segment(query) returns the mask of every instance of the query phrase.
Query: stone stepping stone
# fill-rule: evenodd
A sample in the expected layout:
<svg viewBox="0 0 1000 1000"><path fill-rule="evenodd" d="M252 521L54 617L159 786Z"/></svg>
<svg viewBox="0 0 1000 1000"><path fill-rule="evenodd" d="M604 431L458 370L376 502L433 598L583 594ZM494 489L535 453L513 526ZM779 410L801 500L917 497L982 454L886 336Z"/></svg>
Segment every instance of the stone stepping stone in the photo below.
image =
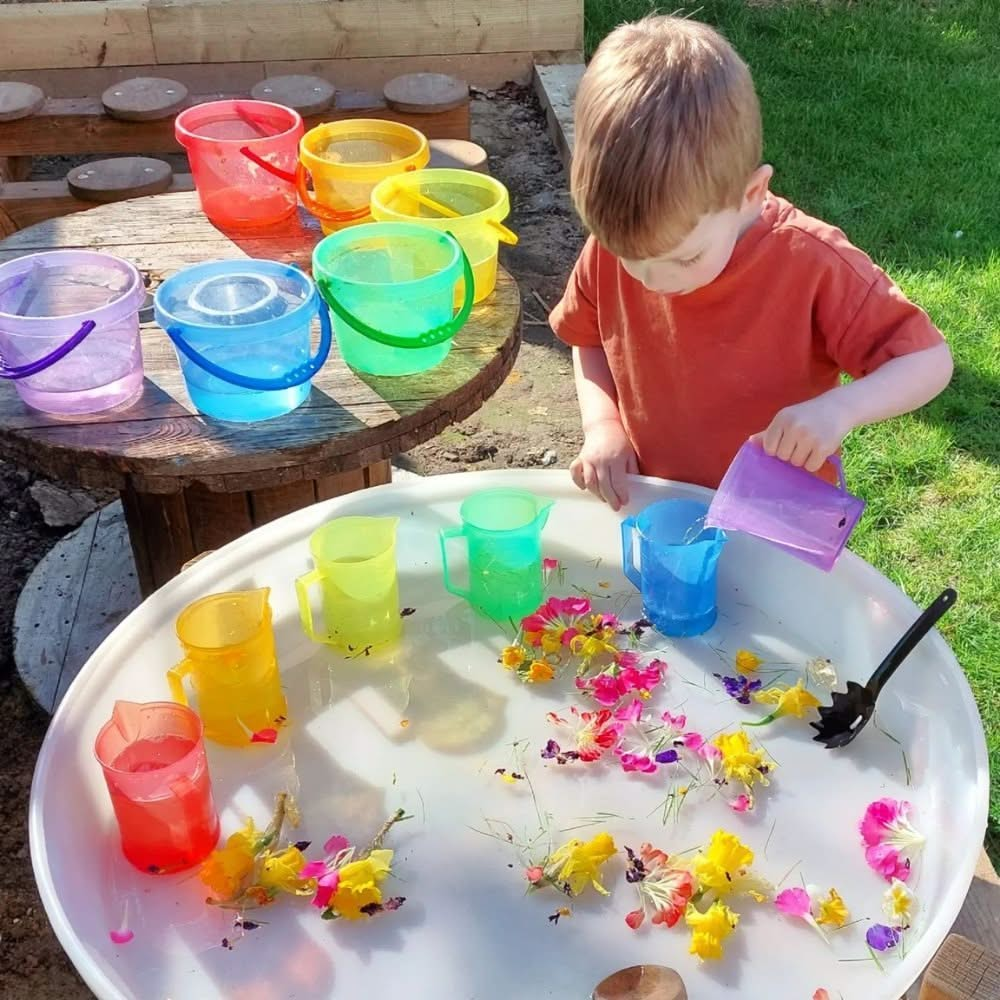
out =
<svg viewBox="0 0 1000 1000"><path fill-rule="evenodd" d="M101 100L107 114L117 119L129 121L152 121L171 117L184 105L188 96L188 89L180 82L164 78L141 77L125 80L113 85L104 91Z"/></svg>

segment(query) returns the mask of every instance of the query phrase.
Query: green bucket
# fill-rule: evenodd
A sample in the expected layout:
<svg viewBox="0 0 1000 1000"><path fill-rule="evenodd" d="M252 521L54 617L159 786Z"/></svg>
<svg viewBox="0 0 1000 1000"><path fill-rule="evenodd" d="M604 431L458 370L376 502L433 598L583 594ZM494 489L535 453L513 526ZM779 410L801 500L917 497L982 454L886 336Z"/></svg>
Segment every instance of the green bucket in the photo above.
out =
<svg viewBox="0 0 1000 1000"><path fill-rule="evenodd" d="M449 352L454 336L470 316L474 291L472 269L462 248L453 235L408 223L372 223L348 228L324 238L313 251L313 273L316 284L331 310L338 347L345 362L358 371L375 375L407 375L423 372L441 363ZM459 312L454 313L455 286L464 279L465 296Z"/></svg>

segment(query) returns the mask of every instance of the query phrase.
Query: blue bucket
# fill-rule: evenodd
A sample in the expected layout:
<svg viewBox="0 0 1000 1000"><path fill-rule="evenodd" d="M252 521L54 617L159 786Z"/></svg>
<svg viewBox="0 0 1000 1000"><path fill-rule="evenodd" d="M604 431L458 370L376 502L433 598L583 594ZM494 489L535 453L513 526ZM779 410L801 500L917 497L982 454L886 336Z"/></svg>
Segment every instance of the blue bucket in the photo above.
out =
<svg viewBox="0 0 1000 1000"><path fill-rule="evenodd" d="M291 412L309 396L312 378L326 361L333 340L328 312L311 279L295 266L260 260L235 260L200 264L185 269L165 280L156 291L154 302L155 319L173 341L191 400L201 413L222 420L244 422L264 420ZM322 335L316 355L311 355L311 325L318 312Z"/></svg>

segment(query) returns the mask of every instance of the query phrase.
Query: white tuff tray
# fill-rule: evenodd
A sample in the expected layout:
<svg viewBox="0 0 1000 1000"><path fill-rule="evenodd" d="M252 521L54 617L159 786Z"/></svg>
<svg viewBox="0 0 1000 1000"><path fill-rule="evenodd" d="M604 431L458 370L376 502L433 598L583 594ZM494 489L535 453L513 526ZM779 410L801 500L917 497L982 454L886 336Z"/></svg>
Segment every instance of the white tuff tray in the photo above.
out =
<svg viewBox="0 0 1000 1000"><path fill-rule="evenodd" d="M437 530L457 523L460 500L483 487L518 487L555 499L542 547L568 567L564 596L572 584L621 599L631 590L620 571L620 515L575 489L562 471L457 474L366 490L294 513L225 547L159 590L113 632L81 671L53 719L38 761L30 803L31 856L41 896L59 940L98 997L176 1000L393 997L411 1000L583 1000L599 980L618 968L642 962L670 965L684 976L691 1000L808 1000L819 986L848 1000L897 999L926 966L960 910L981 848L987 815L988 767L981 721L961 668L937 631L926 638L885 690L878 705L881 725L903 743L912 775L908 787L900 748L871 726L845 751L831 752L812 742L807 723L788 719L754 731L780 765L751 815L736 815L719 800L685 806L678 822L662 822L663 777L627 774L609 765L590 772L541 761L537 752L552 735L545 713L578 702L569 677L542 687L524 686L495 662L507 638L442 588ZM403 908L361 924L323 921L308 901L288 898L247 916L267 922L227 951L220 940L233 937L231 914L204 905L205 888L193 876L157 877L136 873L120 856L111 807L93 751L94 737L118 698L140 701L168 698L164 671L180 657L172 623L184 605L208 593L269 585L291 723L275 745L233 750L208 744L211 769L225 836L249 814L263 827L279 789L295 791L305 819L295 837L314 841L313 858L328 835L341 832L362 845L399 805L414 816L390 833L398 877L386 888L408 898ZM867 804L883 795L909 799L928 842L913 883L922 906L905 957L886 955L883 974L866 957L863 922L836 934L829 947L810 929L746 899L735 904L744 916L721 962L697 964L685 927L628 929L623 917L638 904L617 858L607 869L610 900L588 892L556 926L546 917L568 901L553 890L527 895L515 848L480 834L488 819L508 822L521 837L537 833L538 819L526 781L508 786L493 774L498 767L526 769L556 842L608 829L620 847L648 841L672 854L704 843L720 825L738 834L756 853L755 870L786 887L805 881L839 890L856 918L879 920L883 884L865 864L856 828ZM711 674L732 671L732 654L741 646L800 668L813 656L831 657L841 678L863 682L919 611L883 576L849 553L828 576L752 539L732 538L720 561L719 624L703 638L669 643L652 634L670 665L669 680L649 705L660 710L682 706L691 727L707 734L764 713L732 702ZM405 622L405 640L393 654L349 661L305 638L300 629L292 580L311 568L306 538L322 522L346 514L398 515L401 604L417 609ZM668 495L708 499L706 490L636 477L631 512ZM127 902L134 940L118 947L109 938ZM603 811L622 817L566 833ZM623 610L626 621L641 616L636 597ZM527 740L521 757L511 744Z"/></svg>

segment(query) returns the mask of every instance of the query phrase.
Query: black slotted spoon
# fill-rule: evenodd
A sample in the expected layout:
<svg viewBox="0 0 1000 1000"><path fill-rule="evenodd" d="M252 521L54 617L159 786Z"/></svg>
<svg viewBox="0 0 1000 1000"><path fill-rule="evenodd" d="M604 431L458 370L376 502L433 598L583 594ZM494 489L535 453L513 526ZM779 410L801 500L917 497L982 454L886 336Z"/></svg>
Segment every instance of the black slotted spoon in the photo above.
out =
<svg viewBox="0 0 1000 1000"><path fill-rule="evenodd" d="M809 723L817 732L813 739L831 749L848 745L866 725L872 716L880 692L901 664L958 598L955 589L946 588L918 618L887 655L864 686L852 681L847 681L847 692L832 692L832 705L819 707L820 720Z"/></svg>

